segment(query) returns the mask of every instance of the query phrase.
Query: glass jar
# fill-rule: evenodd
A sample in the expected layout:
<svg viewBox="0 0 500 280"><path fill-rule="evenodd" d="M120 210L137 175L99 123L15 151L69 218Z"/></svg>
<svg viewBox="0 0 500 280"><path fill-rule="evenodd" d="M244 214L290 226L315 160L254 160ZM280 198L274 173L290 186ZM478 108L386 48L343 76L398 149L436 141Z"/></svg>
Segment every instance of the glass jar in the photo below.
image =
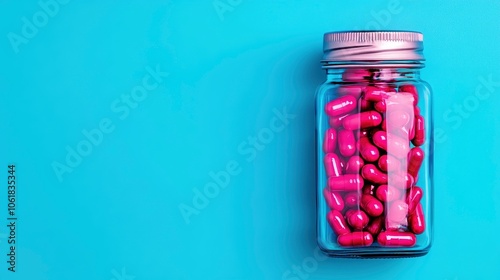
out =
<svg viewBox="0 0 500 280"><path fill-rule="evenodd" d="M425 255L431 247L432 235L432 171L433 159L431 90L429 85L420 79L420 70L423 66L423 34L415 32L374 31L358 32L334 32L324 34L324 55L322 64L327 73L327 80L318 90L316 96L317 200L317 234L319 246L327 255L341 257L404 257Z"/></svg>

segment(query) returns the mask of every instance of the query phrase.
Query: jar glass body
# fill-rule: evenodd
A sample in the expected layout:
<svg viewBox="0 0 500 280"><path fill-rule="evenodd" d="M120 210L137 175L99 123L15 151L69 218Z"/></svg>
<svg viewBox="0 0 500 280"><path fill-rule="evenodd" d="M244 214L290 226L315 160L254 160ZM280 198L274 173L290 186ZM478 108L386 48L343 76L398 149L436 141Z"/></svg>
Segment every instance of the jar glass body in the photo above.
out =
<svg viewBox="0 0 500 280"><path fill-rule="evenodd" d="M378 67L372 65L368 67L359 66L327 69L327 81L318 88L316 95L317 199L317 238L319 247L328 255L342 257L404 257L425 255L431 247L432 235L432 210L433 206L432 185L433 146L432 139L432 99L430 86L420 79L420 73L418 68Z"/></svg>

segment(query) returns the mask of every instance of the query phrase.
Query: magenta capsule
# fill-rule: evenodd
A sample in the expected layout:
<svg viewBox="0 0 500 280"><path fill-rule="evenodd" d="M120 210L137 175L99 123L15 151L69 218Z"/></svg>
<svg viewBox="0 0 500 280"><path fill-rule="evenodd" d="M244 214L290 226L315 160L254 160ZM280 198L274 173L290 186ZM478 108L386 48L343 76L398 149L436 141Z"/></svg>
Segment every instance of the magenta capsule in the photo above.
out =
<svg viewBox="0 0 500 280"><path fill-rule="evenodd" d="M408 173L414 177L417 177L420 168L424 159L424 154L423 150L419 147L415 147L410 150L410 151L408 155Z"/></svg>
<svg viewBox="0 0 500 280"><path fill-rule="evenodd" d="M340 97L327 103L325 107L325 111L328 116L333 117L343 115L348 113L353 110L357 108L357 101L355 97L351 95L347 95Z"/></svg>
<svg viewBox="0 0 500 280"><path fill-rule="evenodd" d="M370 101L375 102L379 102L383 100L388 96L389 96L387 92L387 91L391 89L377 87L373 86L367 86L364 91L364 99Z"/></svg>
<svg viewBox="0 0 500 280"><path fill-rule="evenodd" d="M374 108L375 110L381 113L385 113L386 111L386 104L384 100L376 102L375 101Z"/></svg>
<svg viewBox="0 0 500 280"><path fill-rule="evenodd" d="M377 160L379 158L380 154L380 153L377 147L371 143L368 137L360 137L357 144L359 151L359 152L363 159L369 162L373 162Z"/></svg>
<svg viewBox="0 0 500 280"><path fill-rule="evenodd" d="M376 185L370 184L365 184L362 189L362 194L374 195L376 191L377 188Z"/></svg>
<svg viewBox="0 0 500 280"><path fill-rule="evenodd" d="M415 136L412 141L412 143L416 146L422 146L425 141L425 137L424 118L420 115L419 115L415 117Z"/></svg>
<svg viewBox="0 0 500 280"><path fill-rule="evenodd" d="M331 192L328 188L324 188L323 191L323 195L327 204L329 208L333 210L342 211L344 208L344 202L340 193L336 192Z"/></svg>
<svg viewBox="0 0 500 280"><path fill-rule="evenodd" d="M362 177L356 174L345 174L347 175L343 175L336 177L329 177L328 180L328 187L329 185L331 191L360 191L363 185L364 185L364 181Z"/></svg>
<svg viewBox="0 0 500 280"><path fill-rule="evenodd" d="M413 186L409 191L406 196L406 203L408 204L409 212L409 213L413 213L416 207L420 202L423 196L423 191L420 187L416 186Z"/></svg>
<svg viewBox="0 0 500 280"><path fill-rule="evenodd" d="M388 178L387 174L379 170L375 165L371 164L367 164L362 167L361 174L364 179L377 184L387 184L388 180Z"/></svg>
<svg viewBox="0 0 500 280"><path fill-rule="evenodd" d="M361 197L360 205L363 210L369 215L373 217L375 217L380 216L383 212L383 205L381 202L371 195L363 194Z"/></svg>
<svg viewBox="0 0 500 280"><path fill-rule="evenodd" d="M412 232L416 234L420 234L424 232L425 230L425 220L422 205L419 203L416 207L414 212L409 216L409 225Z"/></svg>
<svg viewBox="0 0 500 280"><path fill-rule="evenodd" d="M342 122L344 118L350 115L351 114L346 114L344 115L332 117L329 117L329 125L333 128L337 128L342 127Z"/></svg>
<svg viewBox="0 0 500 280"><path fill-rule="evenodd" d="M323 143L323 149L324 153L330 153L335 152L336 147L337 143L337 133L335 129L331 128L330 128L326 130Z"/></svg>
<svg viewBox="0 0 500 280"><path fill-rule="evenodd" d="M414 186L415 181L413 176L404 172L393 173L395 172L389 174L388 179L388 185L395 187L402 190L410 188Z"/></svg>
<svg viewBox="0 0 500 280"><path fill-rule="evenodd" d="M408 213L408 206L404 201L400 200L395 200L390 203L386 212L386 220L392 222L400 223L405 221L407 217Z"/></svg>
<svg viewBox="0 0 500 280"><path fill-rule="evenodd" d="M385 185L381 185L377 188L376 192L376 196L380 201L385 202L390 202L401 198L401 192L399 189Z"/></svg>
<svg viewBox="0 0 500 280"><path fill-rule="evenodd" d="M394 157L390 155L381 155L378 161L378 166L382 172L383 171L386 172L390 172L400 170L401 166L401 164L399 160Z"/></svg>
<svg viewBox="0 0 500 280"><path fill-rule="evenodd" d="M419 101L418 94L416 87L413 85L401 85L399 88L399 92L405 92L410 93L412 94L414 99L413 104L415 107L418 103L418 99Z"/></svg>
<svg viewBox="0 0 500 280"><path fill-rule="evenodd" d="M361 195L357 192L350 192L346 194L345 193L344 199L345 207L348 208L357 207L359 204Z"/></svg>
<svg viewBox="0 0 500 280"><path fill-rule="evenodd" d="M375 237L376 236L380 233L384 225L384 217L382 216L380 216L375 218L366 226L365 231L369 232L371 235Z"/></svg>
<svg viewBox="0 0 500 280"><path fill-rule="evenodd" d="M339 150L342 156L349 157L353 155L356 151L356 142L354 134L355 133L351 130L339 130L338 133L338 142Z"/></svg>
<svg viewBox="0 0 500 280"><path fill-rule="evenodd" d="M395 135L390 134L384 131L376 131L373 136L373 143L378 147L386 151L390 154L398 158L406 158L409 151L409 142Z"/></svg>
<svg viewBox="0 0 500 280"><path fill-rule="evenodd" d="M357 69L353 68L351 69L346 69L342 74L342 79L345 81L353 82L358 81L364 81L370 79L372 75L370 71L365 69Z"/></svg>
<svg viewBox="0 0 500 280"><path fill-rule="evenodd" d="M368 246L372 245L373 241L373 239L372 235L368 232L364 232L358 231L359 232L354 232L345 234L338 236L337 241L339 245L347 247L348 246Z"/></svg>
<svg viewBox="0 0 500 280"><path fill-rule="evenodd" d="M324 165L327 176L328 177L337 177L343 174L341 164L341 162L339 158L336 154L332 153L329 153L324 156Z"/></svg>
<svg viewBox="0 0 500 280"><path fill-rule="evenodd" d="M377 126L382 122L382 117L379 112L373 111L367 111L356 114L354 114L350 115L343 120L343 127L347 130L356 130L362 128L367 128Z"/></svg>
<svg viewBox="0 0 500 280"><path fill-rule="evenodd" d="M381 246L392 247L411 247L415 245L416 243L416 237L413 233L407 232L406 232L384 231L386 232L381 232L378 236L377 240L378 242Z"/></svg>
<svg viewBox="0 0 500 280"><path fill-rule="evenodd" d="M368 224L369 220L368 216L363 211L359 210L350 210L346 215L347 221L350 226L356 230L361 230Z"/></svg>
<svg viewBox="0 0 500 280"><path fill-rule="evenodd" d="M340 212L336 210L331 210L327 215L327 219L331 227L335 234L340 235L351 233L344 218Z"/></svg>
<svg viewBox="0 0 500 280"><path fill-rule="evenodd" d="M357 99L361 96L363 89L363 87L354 85L343 85L338 88L338 94L342 96L345 95L351 95L355 97Z"/></svg>
<svg viewBox="0 0 500 280"><path fill-rule="evenodd" d="M373 109L373 102L371 102L365 99L360 99L359 102L359 106L362 112L363 111L368 111Z"/></svg>
<svg viewBox="0 0 500 280"><path fill-rule="evenodd" d="M364 162L362 158L358 156L354 155L355 156L350 157L346 164L345 171L346 174L358 174L364 164Z"/></svg>

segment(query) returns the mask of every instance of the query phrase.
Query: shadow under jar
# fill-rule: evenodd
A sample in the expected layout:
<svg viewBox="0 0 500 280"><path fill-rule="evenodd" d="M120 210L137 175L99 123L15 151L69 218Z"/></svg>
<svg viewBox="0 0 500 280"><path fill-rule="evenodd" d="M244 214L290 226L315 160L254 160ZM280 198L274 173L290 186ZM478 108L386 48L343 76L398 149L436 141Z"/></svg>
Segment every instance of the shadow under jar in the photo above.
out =
<svg viewBox="0 0 500 280"><path fill-rule="evenodd" d="M319 88L316 94L317 204L317 241L322 251L331 256L344 257L408 257L425 255L431 247L432 235L432 164L433 159L431 90L429 85L420 78L420 70L423 66L423 34L416 32L384 31L362 31L358 32L333 32L324 34L324 55L322 64L327 73L327 79Z"/></svg>

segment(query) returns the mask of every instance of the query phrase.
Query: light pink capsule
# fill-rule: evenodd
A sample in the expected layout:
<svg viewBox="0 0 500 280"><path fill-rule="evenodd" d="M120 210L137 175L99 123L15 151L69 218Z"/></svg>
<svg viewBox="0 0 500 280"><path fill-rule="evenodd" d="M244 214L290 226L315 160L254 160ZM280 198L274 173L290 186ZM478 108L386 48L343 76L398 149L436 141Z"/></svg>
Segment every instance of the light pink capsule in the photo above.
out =
<svg viewBox="0 0 500 280"><path fill-rule="evenodd" d="M379 149L376 146L371 143L368 137L360 137L357 143L357 144L361 157L368 162L376 162L380 155Z"/></svg>
<svg viewBox="0 0 500 280"><path fill-rule="evenodd" d="M344 218L340 212L336 210L331 210L327 215L327 220L335 234L337 235L341 235L350 233L350 231Z"/></svg>
<svg viewBox="0 0 500 280"><path fill-rule="evenodd" d="M409 225L411 230L416 234L420 234L424 232L425 230L425 220L422 205L419 203L416 207L415 211L409 216Z"/></svg>
<svg viewBox="0 0 500 280"><path fill-rule="evenodd" d="M416 106L418 102L419 98L418 97L418 93L416 87L413 85L401 85L399 88L399 92L405 92L410 93L413 95L414 99L413 105Z"/></svg>
<svg viewBox="0 0 500 280"><path fill-rule="evenodd" d="M362 194L368 194L373 196L375 193L377 188L376 185L372 184L365 184L362 189Z"/></svg>
<svg viewBox="0 0 500 280"><path fill-rule="evenodd" d="M385 185L381 185L377 188L376 192L376 196L380 201L385 202L390 202L401 198L401 192L399 189Z"/></svg>
<svg viewBox="0 0 500 280"><path fill-rule="evenodd" d="M415 245L416 243L416 238L414 234L409 232L401 232L388 231L384 232L381 232L378 236L377 240L378 242L381 246L390 247L411 247Z"/></svg>
<svg viewBox="0 0 500 280"><path fill-rule="evenodd" d="M395 187L401 190L404 190L410 188L414 185L415 181L414 177L411 175L405 172L401 171L402 172L393 172L389 174L388 179L388 184L393 187Z"/></svg>
<svg viewBox="0 0 500 280"><path fill-rule="evenodd" d="M409 212L410 213L414 212L415 208L420 202L423 196L423 191L421 188L417 186L413 186L409 191L407 194L406 199L406 203L408 204Z"/></svg>
<svg viewBox="0 0 500 280"><path fill-rule="evenodd" d="M328 188L324 188L323 191L323 195L330 209L333 209L338 211L342 211L344 208L344 202L340 193L336 192L331 192Z"/></svg>
<svg viewBox="0 0 500 280"><path fill-rule="evenodd" d="M403 110L395 110L388 113L387 117L388 125L392 128L398 128L409 127L410 120L412 120L413 119L409 113Z"/></svg>
<svg viewBox="0 0 500 280"><path fill-rule="evenodd" d="M324 136L323 147L323 151L326 153L330 153L335 152L336 147L337 143L337 133L335 129L331 128L330 128L328 129L327 129Z"/></svg>
<svg viewBox="0 0 500 280"><path fill-rule="evenodd" d="M374 183L377 184L387 184L388 180L388 178L387 174L381 171L373 164L367 164L362 167L361 174L364 179Z"/></svg>
<svg viewBox="0 0 500 280"><path fill-rule="evenodd" d="M386 151L390 154L398 158L406 158L409 151L409 142L395 135L390 134L384 131L377 131L373 136L373 143L378 147Z"/></svg>
<svg viewBox="0 0 500 280"><path fill-rule="evenodd" d="M328 116L332 117L344 115L357 108L357 101L355 97L351 95L347 95L340 97L327 103L325 107L325 111Z"/></svg>
<svg viewBox="0 0 500 280"><path fill-rule="evenodd" d="M416 146L422 146L425 141L425 137L424 118L420 115L419 115L415 117L415 136L412 141L412 143Z"/></svg>
<svg viewBox="0 0 500 280"><path fill-rule="evenodd" d="M400 170L401 166L401 164L399 160L394 157L390 155L381 155L378 161L378 167L379 167L381 171L388 172L397 171L395 170Z"/></svg>
<svg viewBox="0 0 500 280"><path fill-rule="evenodd" d="M328 180L328 187L329 185L331 191L360 191L363 185L364 185L364 181L362 177L356 174L345 174L347 175L343 175L336 177L329 177Z"/></svg>
<svg viewBox="0 0 500 280"><path fill-rule="evenodd" d="M375 217L379 216L383 213L384 207L383 209L383 205L381 202L371 195L363 194L361 197L360 205L363 210L369 215L373 217Z"/></svg>
<svg viewBox="0 0 500 280"><path fill-rule="evenodd" d="M372 220L365 229L365 231L369 232L371 235L375 237L376 236L380 233L384 225L384 217L382 216L380 216L373 219Z"/></svg>
<svg viewBox="0 0 500 280"><path fill-rule="evenodd" d="M349 192L345 194L344 199L345 207L348 208L356 207L359 205L360 197L361 199L361 194L357 192Z"/></svg>
<svg viewBox="0 0 500 280"><path fill-rule="evenodd" d="M369 70L363 69L346 69L342 74L342 80L352 82L356 81L360 81L369 80L372 75Z"/></svg>
<svg viewBox="0 0 500 280"><path fill-rule="evenodd" d="M351 130L339 130L337 135L338 139L338 143L340 154L345 157L349 157L353 155L356 151L356 142L354 134L355 133Z"/></svg>
<svg viewBox="0 0 500 280"><path fill-rule="evenodd" d="M386 92L390 89L371 86L367 86L364 91L364 99L370 101L375 102L379 102L385 99L385 98L390 95Z"/></svg>
<svg viewBox="0 0 500 280"><path fill-rule="evenodd" d="M373 237L372 236L369 232L365 232L357 231L359 232L354 232L345 234L338 236L337 241L338 244L342 246L346 247L357 246L355 247L364 246L368 246L372 245L373 241Z"/></svg>
<svg viewBox="0 0 500 280"><path fill-rule="evenodd" d="M343 119L343 127L347 130L356 130L362 128L367 128L377 126L382 122L382 117L379 112L373 111L365 111L367 112L362 112L357 114L353 114Z"/></svg>
<svg viewBox="0 0 500 280"><path fill-rule="evenodd" d="M324 156L324 163L325 171L327 175L327 177L337 177L343 174L340 160L338 156L334 153L329 153Z"/></svg>
<svg viewBox="0 0 500 280"><path fill-rule="evenodd" d="M338 94L342 96L345 95L351 95L355 97L357 99L361 96L363 89L363 87L354 85L343 85L338 88Z"/></svg>
<svg viewBox="0 0 500 280"><path fill-rule="evenodd" d="M362 158L358 156L354 155L355 156L350 157L346 164L345 173L348 174L358 174L364 164L364 162Z"/></svg>
<svg viewBox="0 0 500 280"><path fill-rule="evenodd" d="M403 223L406 219L409 211L408 206L403 200L395 200L390 203L386 212L386 220L391 222L398 223Z"/></svg>
<svg viewBox="0 0 500 280"><path fill-rule="evenodd" d="M423 162L424 158L424 154L423 150L419 147L415 147L410 150L410 151L408 155L408 173L414 177L417 177L420 168Z"/></svg>
<svg viewBox="0 0 500 280"><path fill-rule="evenodd" d="M363 211L359 210L351 210L346 213L346 216L348 224L355 230L361 230L368 224L369 220L368 216Z"/></svg>

